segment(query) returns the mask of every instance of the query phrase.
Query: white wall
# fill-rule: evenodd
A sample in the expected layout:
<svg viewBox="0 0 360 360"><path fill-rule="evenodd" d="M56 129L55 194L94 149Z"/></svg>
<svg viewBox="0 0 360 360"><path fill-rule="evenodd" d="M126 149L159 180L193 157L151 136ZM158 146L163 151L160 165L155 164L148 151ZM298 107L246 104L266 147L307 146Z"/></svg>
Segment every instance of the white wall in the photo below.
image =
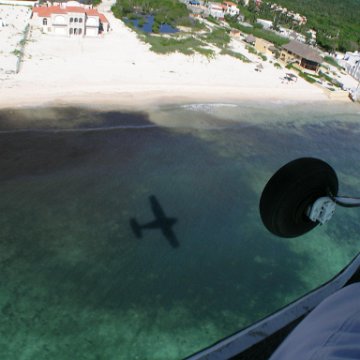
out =
<svg viewBox="0 0 360 360"><path fill-rule="evenodd" d="M98 29L96 28L87 28L86 31L86 36L94 37L98 36Z"/></svg>
<svg viewBox="0 0 360 360"><path fill-rule="evenodd" d="M344 66L347 72L351 75L357 80L360 81L360 52L356 52L352 53L351 52L347 52L344 57L344 60L340 60L339 63L343 66Z"/></svg>
<svg viewBox="0 0 360 360"><path fill-rule="evenodd" d="M86 25L91 26L97 26L98 28L99 24L99 18L97 17L91 17L89 16L86 21Z"/></svg>
<svg viewBox="0 0 360 360"><path fill-rule="evenodd" d="M53 28L54 30L54 34L59 35L69 35L66 33L67 29L66 27L55 27Z"/></svg>

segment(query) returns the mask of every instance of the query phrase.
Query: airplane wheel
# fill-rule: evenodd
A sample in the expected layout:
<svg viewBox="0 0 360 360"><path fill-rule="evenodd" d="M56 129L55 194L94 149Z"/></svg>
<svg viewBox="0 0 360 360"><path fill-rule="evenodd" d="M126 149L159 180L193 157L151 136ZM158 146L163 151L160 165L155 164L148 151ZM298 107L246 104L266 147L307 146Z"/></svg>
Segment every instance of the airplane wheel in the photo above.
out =
<svg viewBox="0 0 360 360"><path fill-rule="evenodd" d="M302 235L316 227L319 224L310 220L307 215L308 210L315 200L323 196L327 196L329 192L336 197L338 190L338 181L337 176L333 168L324 161L314 158L301 158L290 162L278 170L270 179L266 185L261 196L260 203L260 212L261 218L266 228L273 234L281 237L290 238Z"/></svg>

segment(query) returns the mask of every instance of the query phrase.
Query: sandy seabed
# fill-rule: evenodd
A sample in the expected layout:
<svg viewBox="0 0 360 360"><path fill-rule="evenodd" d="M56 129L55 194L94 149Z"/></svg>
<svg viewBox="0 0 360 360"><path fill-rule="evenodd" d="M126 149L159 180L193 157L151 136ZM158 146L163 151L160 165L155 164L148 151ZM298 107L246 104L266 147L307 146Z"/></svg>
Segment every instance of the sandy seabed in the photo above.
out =
<svg viewBox="0 0 360 360"><path fill-rule="evenodd" d="M271 174L288 161L305 156L318 157L331 164L338 174L342 194L356 194L359 188L360 158L358 111L354 104L311 104L252 106L248 101L244 106L199 104L156 109L152 112L129 113L70 108L51 109L39 108L0 111L0 214L0 264L2 271L0 294L1 324L0 359L77 359L172 360L181 359L258 320L328 280L342 269L358 252L359 212L339 208L330 224L315 229L300 239L282 239L272 236L262 225L258 210L260 194ZM153 219L149 195L156 196L167 215L179 219L174 228L181 247L172 248L159 231L147 231L142 239L136 239L129 224L131 217L144 224Z"/></svg>

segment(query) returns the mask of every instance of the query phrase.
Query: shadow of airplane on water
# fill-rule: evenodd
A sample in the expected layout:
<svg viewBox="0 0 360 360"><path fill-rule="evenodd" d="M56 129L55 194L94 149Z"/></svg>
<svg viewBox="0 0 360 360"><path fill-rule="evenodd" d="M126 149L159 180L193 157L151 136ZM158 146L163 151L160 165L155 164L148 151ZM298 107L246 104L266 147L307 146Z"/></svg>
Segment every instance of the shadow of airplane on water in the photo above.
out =
<svg viewBox="0 0 360 360"><path fill-rule="evenodd" d="M137 238L142 238L143 231L141 230L148 229L160 229L165 238L167 239L172 247L175 248L179 247L180 245L172 228L175 224L177 222L177 218L173 218L167 217L159 202L155 196L151 195L149 199L152 211L155 217L155 220L144 225L140 225L135 218L130 218L130 225L134 233Z"/></svg>

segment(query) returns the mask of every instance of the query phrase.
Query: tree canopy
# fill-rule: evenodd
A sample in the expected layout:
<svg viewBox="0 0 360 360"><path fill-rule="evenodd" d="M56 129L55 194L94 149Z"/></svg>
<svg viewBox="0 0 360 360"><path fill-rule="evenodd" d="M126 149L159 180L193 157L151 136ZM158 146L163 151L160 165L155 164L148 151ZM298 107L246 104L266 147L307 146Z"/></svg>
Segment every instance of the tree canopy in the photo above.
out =
<svg viewBox="0 0 360 360"><path fill-rule="evenodd" d="M308 21L305 28L317 30L317 41L320 46L330 51L334 50L347 51L352 51L360 49L360 0L273 0L268 1L274 3L305 16L306 16Z"/></svg>

